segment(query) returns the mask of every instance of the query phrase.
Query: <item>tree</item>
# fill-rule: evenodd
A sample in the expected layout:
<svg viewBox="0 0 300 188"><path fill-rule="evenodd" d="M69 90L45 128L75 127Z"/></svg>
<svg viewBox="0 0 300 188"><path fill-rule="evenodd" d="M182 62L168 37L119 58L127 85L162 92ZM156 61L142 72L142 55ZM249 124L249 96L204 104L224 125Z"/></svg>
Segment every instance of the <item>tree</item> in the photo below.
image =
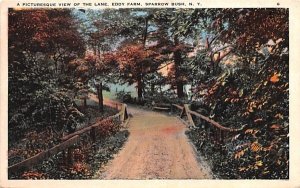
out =
<svg viewBox="0 0 300 188"><path fill-rule="evenodd" d="M155 10L153 14L154 14L152 19L155 24L157 28L155 32L151 33L151 37L152 41L157 41L155 46L157 51L162 54L164 54L169 58L165 58L165 63L170 62L174 64L168 74L168 79L170 84L176 89L178 98L184 98L183 86L187 83L187 75L183 66L183 65L187 58L187 53L191 51L192 49L191 45L189 45L185 37L178 31L182 29L184 20L191 12L187 10L175 10L169 9L167 10Z"/></svg>
<svg viewBox="0 0 300 188"><path fill-rule="evenodd" d="M195 98L202 100L204 105L209 106L210 111L208 115L216 120L220 122L229 122L227 126L232 126L239 127L245 124L245 131L232 140L236 148L242 147L240 143L250 142L249 147L246 146L239 149L234 150L233 155L224 156L224 160L230 161L232 172L236 171L243 172L243 175L236 175L242 178L249 177L255 178L259 177L270 178L288 178L288 172L288 69L288 45L289 41L288 36L288 11L285 9L208 9L197 13L195 19L188 19L186 28L183 32L197 32L195 28L205 26L204 22L208 22L209 27L208 31L214 34L214 38L209 40L205 49L199 50L194 60L190 62L196 71L191 74L201 82L196 83L198 96ZM219 71L213 71L214 67L209 65L211 60L211 53L207 53L208 49L212 48L211 41L217 42L219 48L223 49L229 46L231 55L218 62ZM274 156L271 154L276 150L281 154ZM252 146L259 146L260 150L255 150ZM239 155L246 151L250 151L245 154ZM259 156L265 156L261 159ZM276 165L273 161L277 161Z"/></svg>
<svg viewBox="0 0 300 188"><path fill-rule="evenodd" d="M116 52L115 56L115 60L119 63L120 77L130 84L137 83L138 99L142 100L143 95L144 83L144 78L146 74L156 71L159 65L159 63L156 59L157 54L153 51L149 49L144 49L144 46L141 44L129 44L129 45L122 47Z"/></svg>
<svg viewBox="0 0 300 188"><path fill-rule="evenodd" d="M58 62L64 64L67 60L79 56L84 50L84 44L77 30L73 25L74 24L70 10L44 9L27 9L21 10L9 9L8 38L9 93L9 131L12 135L11 139L18 138L17 131L22 135L24 128L30 128L35 129L50 125L55 130L62 130L68 120L68 111L73 108L72 100L69 96L69 92L61 86L67 84L63 82L61 78L65 76L64 74L57 74ZM22 117L23 126L22 127L15 121L17 117ZM64 53L63 58L57 59L57 53ZM83 114L77 113L78 117Z"/></svg>
<svg viewBox="0 0 300 188"><path fill-rule="evenodd" d="M85 36L88 46L89 50L94 53L89 53L89 55L85 57L85 63L89 62L95 65L101 65L101 67L94 67L88 66L89 71L87 72L91 73L89 79L93 85L97 88L97 90L99 101L99 108L103 110L103 101L102 90L104 82L107 81L113 82L116 80L112 77L118 77L119 71L116 71L110 67L116 67L115 63L115 59L112 57L112 53L107 53L108 51L116 49L119 46L125 45L134 41L139 41L146 40L146 36L144 32L142 35L142 30L148 30L143 28L144 27L142 23L144 22L142 17L134 13L139 12L137 11L129 9L125 9L115 10L106 9L98 11L91 10L87 11L85 15L89 23L88 25L81 28L82 31L86 32L82 34ZM92 73L90 71L96 69L96 72ZM111 75L114 73L114 76ZM138 95L141 96L141 93ZM94 19L96 16L96 20Z"/></svg>
<svg viewBox="0 0 300 188"><path fill-rule="evenodd" d="M90 16L95 16L96 14L98 19L92 22L92 28L88 38L89 43L95 54L99 55L99 59L101 55L106 53L107 49L113 50L117 49L120 51L115 53L115 58L103 58L113 62L119 61L120 65L121 78L126 80L125 82L132 84L136 81L137 82L138 98L141 99L143 94L144 83L143 78L146 73L154 72L159 63L154 57L149 57L154 54L154 48L149 47L149 34L154 31L150 31L154 26L152 22L153 10L147 9L122 9L118 10L106 10L89 12ZM139 59L136 57L129 57L126 59L126 50L137 52L137 56L143 59ZM134 71L132 75L127 71ZM151 71L147 69L152 65ZM134 62L131 66L129 62ZM148 55L150 51L152 55ZM124 62L128 60L128 64ZM156 61L151 63L148 61ZM142 71L139 75L138 71ZM115 74L116 77L119 76Z"/></svg>

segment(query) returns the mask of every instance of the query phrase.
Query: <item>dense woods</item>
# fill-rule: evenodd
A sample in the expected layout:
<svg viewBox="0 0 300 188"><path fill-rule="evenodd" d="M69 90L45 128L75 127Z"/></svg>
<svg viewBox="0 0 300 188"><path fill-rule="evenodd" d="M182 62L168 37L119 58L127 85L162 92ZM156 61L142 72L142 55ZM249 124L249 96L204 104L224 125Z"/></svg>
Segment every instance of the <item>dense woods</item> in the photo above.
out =
<svg viewBox="0 0 300 188"><path fill-rule="evenodd" d="M104 118L117 112L104 105L103 90L110 90L107 84L112 83L135 85L138 99L125 101L138 104L165 103L190 104L191 109L197 111L227 127L239 129L243 126L243 131L233 135L221 146L214 142L206 139L203 122L196 125L195 129L189 130L187 134L194 143L196 147L209 161L216 178L233 179L289 179L289 24L288 20L289 14L288 9L105 9L101 10L65 9L9 9L8 42L9 98L8 127L10 152L14 152L15 146L24 141L33 139L32 135L47 134L47 142L59 143L59 138L75 131L91 122L91 119ZM97 95L98 102L93 106L88 104L90 93ZM29 146L28 150L36 148L40 150L48 146ZM30 141L31 145L43 144ZM117 133L119 129L110 132Z"/></svg>

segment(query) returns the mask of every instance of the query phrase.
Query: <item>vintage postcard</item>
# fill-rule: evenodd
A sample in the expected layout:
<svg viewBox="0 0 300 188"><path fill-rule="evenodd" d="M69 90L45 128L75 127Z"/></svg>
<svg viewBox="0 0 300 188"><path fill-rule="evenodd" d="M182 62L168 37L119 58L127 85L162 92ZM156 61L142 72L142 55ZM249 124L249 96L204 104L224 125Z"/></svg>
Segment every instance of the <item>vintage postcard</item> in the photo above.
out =
<svg viewBox="0 0 300 188"><path fill-rule="evenodd" d="M299 187L300 169L298 111L300 104L298 99L300 82L298 59L300 1L226 1L213 2L204 0L194 1L112 1L21 1L1 1L1 112L1 146L0 187L74 186L97 187L245 187Z"/></svg>

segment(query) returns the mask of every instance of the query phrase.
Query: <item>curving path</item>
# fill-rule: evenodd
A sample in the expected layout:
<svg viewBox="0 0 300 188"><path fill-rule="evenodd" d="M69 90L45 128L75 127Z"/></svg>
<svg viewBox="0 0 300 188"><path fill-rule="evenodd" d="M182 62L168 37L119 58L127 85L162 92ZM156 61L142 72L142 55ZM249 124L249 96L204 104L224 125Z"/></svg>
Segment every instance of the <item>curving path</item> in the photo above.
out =
<svg viewBox="0 0 300 188"><path fill-rule="evenodd" d="M98 174L94 178L107 179L211 179L212 177L209 169L205 167L204 163L199 161L196 156L195 151L185 134L186 126L179 120L175 117L155 112L129 107L128 111L133 115L129 122L129 129L130 135L122 150L116 155L114 159L103 168L99 170Z"/></svg>

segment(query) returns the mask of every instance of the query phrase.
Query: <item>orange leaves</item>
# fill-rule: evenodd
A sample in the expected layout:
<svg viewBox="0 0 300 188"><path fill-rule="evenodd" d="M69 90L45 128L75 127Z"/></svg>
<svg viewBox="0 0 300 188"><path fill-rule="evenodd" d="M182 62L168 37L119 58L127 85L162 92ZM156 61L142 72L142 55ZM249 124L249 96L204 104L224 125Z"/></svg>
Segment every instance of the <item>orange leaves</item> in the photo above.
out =
<svg viewBox="0 0 300 188"><path fill-rule="evenodd" d="M274 83L278 82L279 80L279 78L281 74L279 72L277 75L276 71L274 74L270 79L271 82Z"/></svg>
<svg viewBox="0 0 300 188"><path fill-rule="evenodd" d="M247 129L245 132L245 134L251 135L255 138L257 138L256 134L260 131L256 129Z"/></svg>
<svg viewBox="0 0 300 188"><path fill-rule="evenodd" d="M261 150L262 150L262 148L261 144L260 144L256 141L257 142L253 142L250 147L251 151L253 152L257 152Z"/></svg>
<svg viewBox="0 0 300 188"><path fill-rule="evenodd" d="M243 116L247 116L251 113L247 111L248 112L245 112L241 115Z"/></svg>
<svg viewBox="0 0 300 188"><path fill-rule="evenodd" d="M255 118L254 123L259 123L263 121L263 119L259 118L257 119L256 120Z"/></svg>
<svg viewBox="0 0 300 188"><path fill-rule="evenodd" d="M257 106L256 102L254 101L250 102L250 103L248 107L248 112L254 112L254 110Z"/></svg>
<svg viewBox="0 0 300 188"><path fill-rule="evenodd" d="M251 170L258 169L258 168L263 166L263 161L259 160L261 161L257 161L252 165L250 165L246 167L240 167L238 168L240 172L245 172ZM264 171L263 174L265 174L269 173L269 171Z"/></svg>
<svg viewBox="0 0 300 188"><path fill-rule="evenodd" d="M26 171L28 172L24 172L21 177L23 178L21 179L45 179L45 174L43 173L32 171Z"/></svg>
<svg viewBox="0 0 300 188"><path fill-rule="evenodd" d="M80 173L84 173L84 174L88 173L88 169L86 164L79 162L75 162L77 163L74 163L70 170L71 170L70 173L73 174Z"/></svg>
<svg viewBox="0 0 300 188"><path fill-rule="evenodd" d="M260 131L253 129L247 129L245 132L245 134L250 134L255 137L257 137L254 135L257 135L255 134L259 132Z"/></svg>
<svg viewBox="0 0 300 188"><path fill-rule="evenodd" d="M244 156L246 151L249 151L250 148L250 151L256 153L262 150L263 148L257 141L250 144L247 144L248 147L245 148L236 152L234 155L235 160L236 159L239 159ZM257 161L255 165L253 166L262 166L262 161ZM251 133L251 134L255 132L255 130L251 129L246 130L247 133ZM261 158L261 156L256 154L255 159L257 160ZM242 169L238 169L241 171L247 170L244 168L240 168Z"/></svg>
<svg viewBox="0 0 300 188"><path fill-rule="evenodd" d="M124 72L130 72L135 76L137 77L142 72L149 72L149 67L153 66L157 66L156 65L155 63L154 65L152 59L157 56L156 52L153 51L148 49L144 49L143 45L139 44L129 44L127 45L122 47L115 55L115 59L118 63L119 64L119 68Z"/></svg>
<svg viewBox="0 0 300 188"><path fill-rule="evenodd" d="M254 129L247 129L245 132L245 134L250 133L251 135L254 131Z"/></svg>
<svg viewBox="0 0 300 188"><path fill-rule="evenodd" d="M248 169L245 167L240 167L238 168L240 172L246 171Z"/></svg>
<svg viewBox="0 0 300 188"><path fill-rule="evenodd" d="M99 60L99 56L96 55L92 53L86 53L85 57L84 58L88 63L92 64L96 64Z"/></svg>
<svg viewBox="0 0 300 188"><path fill-rule="evenodd" d="M218 90L219 86L218 84L217 86L217 82L213 87L208 90L208 94L211 95L212 95Z"/></svg>
<svg viewBox="0 0 300 188"><path fill-rule="evenodd" d="M96 133L98 136L103 138L111 135L116 132L119 128L117 121L116 121L112 119L107 119L99 122L99 125L100 126L96 127Z"/></svg>
<svg viewBox="0 0 300 188"><path fill-rule="evenodd" d="M238 159L244 156L246 151L248 151L248 149L249 143L243 143L245 144L238 145L236 148L238 151L235 153L234 158L237 159Z"/></svg>
<svg viewBox="0 0 300 188"><path fill-rule="evenodd" d="M82 74L88 71L89 69L89 67L85 65L81 65L76 68L76 72L77 72Z"/></svg>
<svg viewBox="0 0 300 188"><path fill-rule="evenodd" d="M279 119L283 119L283 115L279 113L274 116L274 117Z"/></svg>
<svg viewBox="0 0 300 188"><path fill-rule="evenodd" d="M83 155L81 150L77 148L74 150L74 160L78 162L79 162L83 161L84 157L84 155Z"/></svg>
<svg viewBox="0 0 300 188"><path fill-rule="evenodd" d="M265 147L264 146L263 151L269 151L273 149L277 149L278 147L276 140L275 143L273 140L270 145L271 146Z"/></svg>
<svg viewBox="0 0 300 188"><path fill-rule="evenodd" d="M235 103L240 101L240 99L238 98L226 98L224 101L226 102Z"/></svg>
<svg viewBox="0 0 300 188"><path fill-rule="evenodd" d="M277 124L273 124L270 128L276 131L277 131L282 128L282 126Z"/></svg>
<svg viewBox="0 0 300 188"><path fill-rule="evenodd" d="M255 164L256 167L259 167L263 166L263 162L260 160L261 161L256 161Z"/></svg>
<svg viewBox="0 0 300 188"><path fill-rule="evenodd" d="M240 150L242 151L238 151L237 154L236 152L234 158L237 159L238 159L244 155L245 153L245 151L244 150Z"/></svg>
<svg viewBox="0 0 300 188"><path fill-rule="evenodd" d="M109 64L116 61L116 56L114 52L107 52L102 54L102 59L103 63L108 64Z"/></svg>
<svg viewBox="0 0 300 188"><path fill-rule="evenodd" d="M74 69L79 66L83 64L84 64L84 60L82 59L81 59L77 58L79 59L75 59L71 61L68 63L68 67Z"/></svg>

